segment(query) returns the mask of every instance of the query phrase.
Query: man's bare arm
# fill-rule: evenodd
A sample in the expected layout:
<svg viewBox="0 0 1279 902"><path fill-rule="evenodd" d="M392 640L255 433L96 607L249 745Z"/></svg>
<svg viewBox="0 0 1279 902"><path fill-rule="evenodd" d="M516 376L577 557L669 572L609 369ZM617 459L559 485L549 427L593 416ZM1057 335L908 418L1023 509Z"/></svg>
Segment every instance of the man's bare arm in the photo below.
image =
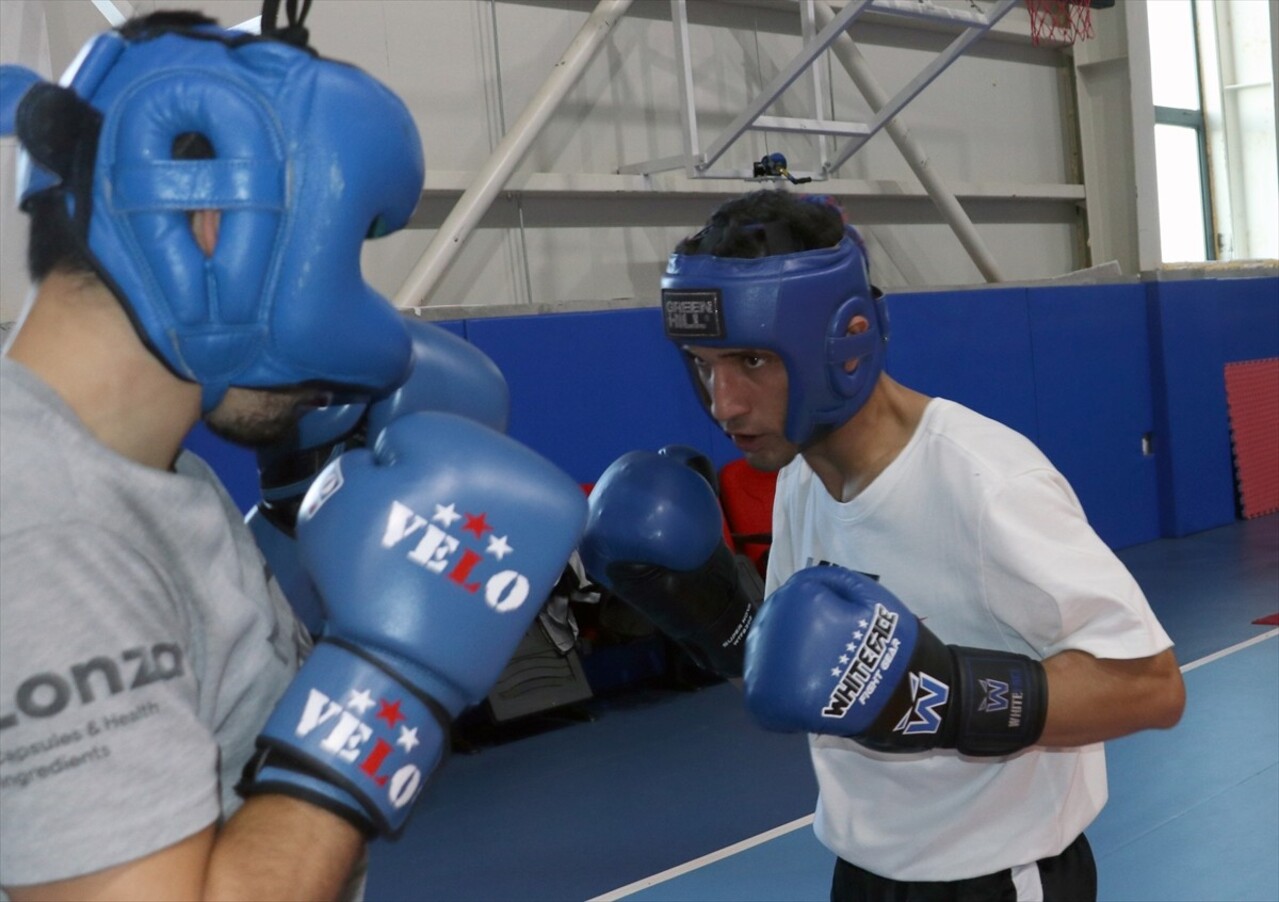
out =
<svg viewBox="0 0 1279 902"><path fill-rule="evenodd" d="M268 794L250 798L220 831L213 825L171 846L144 857L80 877L43 884L5 887L13 902L44 902L48 900L130 900L136 902L213 899L238 900L332 899L338 896L363 853L364 836L343 818L308 803L285 796Z"/></svg>

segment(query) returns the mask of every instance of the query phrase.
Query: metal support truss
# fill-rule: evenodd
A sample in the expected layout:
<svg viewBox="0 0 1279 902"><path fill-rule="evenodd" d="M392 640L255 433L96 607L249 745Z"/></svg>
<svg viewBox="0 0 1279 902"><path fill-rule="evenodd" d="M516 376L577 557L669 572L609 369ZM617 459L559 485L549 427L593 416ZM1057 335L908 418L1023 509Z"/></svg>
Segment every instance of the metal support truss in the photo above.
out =
<svg viewBox="0 0 1279 902"><path fill-rule="evenodd" d="M679 83L684 137L684 154L625 165L618 169L622 174L649 174L683 167L690 178L750 178L752 173L739 170L714 170L713 166L747 130L809 134L819 137L819 167L814 171L792 173L816 179L828 178L948 67L1018 4L1019 0L997 0L986 10L939 7L926 0L850 0L837 14L816 0L797 0L804 45L790 63L780 70L723 132L701 150L693 89L692 56L688 37L687 0L670 0L677 58L681 68ZM867 12L961 25L965 29L896 95L877 106L875 117L868 123L831 121L820 114L827 97L822 67L813 65L821 54L844 36L857 18ZM814 108L819 111L813 118L767 116L764 112L810 68L813 74ZM828 160L824 136L849 139L833 158ZM826 23L815 33L818 6L824 7Z"/></svg>
<svg viewBox="0 0 1279 902"><path fill-rule="evenodd" d="M517 121L503 138L454 207L395 296L397 307L419 306L447 269L542 129L620 18L624 15L633 0L601 0L598 4Z"/></svg>
<svg viewBox="0 0 1279 902"><path fill-rule="evenodd" d="M884 127L907 163L982 275L989 283L1004 281L1000 268L957 198L933 167L926 151L912 135L904 119L898 115L884 120ZM893 103L871 72L869 65L849 34L843 34L834 42L832 51L870 105L878 113ZM832 20L835 14L825 2L817 2L818 20Z"/></svg>
<svg viewBox="0 0 1279 902"><path fill-rule="evenodd" d="M713 142L701 151L693 89L692 57L688 35L687 0L670 0L677 56L681 69L679 82L684 140L684 154L620 167L622 174L648 174L682 167L689 178L751 178L753 173L740 170L713 170L713 164L748 130L811 134L817 138L818 168L791 172L795 178L827 180L878 132L886 129L984 277L990 282L1002 281L1002 273L961 206L928 162L928 155L898 118L900 111L1014 7L1020 0L997 0L988 10L939 7L925 0L852 0L837 13L822 0L798 0L803 48ZM964 29L895 96L889 97L874 78L847 31L854 21L865 11L960 25ZM823 66L813 64L827 48L832 50L876 113L869 123L829 121L822 114L827 92ZM815 117L810 119L764 115L766 111L807 69L812 69ZM848 138L834 156L828 158L827 137Z"/></svg>

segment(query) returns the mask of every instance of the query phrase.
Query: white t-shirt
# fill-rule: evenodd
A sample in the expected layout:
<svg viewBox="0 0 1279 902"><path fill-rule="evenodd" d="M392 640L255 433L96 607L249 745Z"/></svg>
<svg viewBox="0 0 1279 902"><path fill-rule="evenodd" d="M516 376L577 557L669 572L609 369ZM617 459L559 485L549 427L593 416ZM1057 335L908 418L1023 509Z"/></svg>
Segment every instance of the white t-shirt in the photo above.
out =
<svg viewBox="0 0 1279 902"><path fill-rule="evenodd" d="M778 481L766 591L770 593L799 569L825 562L872 575L906 604L944 643L1022 653L1039 660L1072 648L1103 658L1128 659L1151 656L1172 646L1132 576L1088 524L1073 490L1030 440L952 401L933 399L908 445L868 488L847 504L834 500L801 456L781 471ZM1058 854L1093 821L1108 797L1102 744L1070 749L1033 748L1006 758L966 758L951 750L904 754L877 753L842 738L812 735L809 741L820 792L814 831L840 857L881 876L908 881L956 880L991 873Z"/></svg>

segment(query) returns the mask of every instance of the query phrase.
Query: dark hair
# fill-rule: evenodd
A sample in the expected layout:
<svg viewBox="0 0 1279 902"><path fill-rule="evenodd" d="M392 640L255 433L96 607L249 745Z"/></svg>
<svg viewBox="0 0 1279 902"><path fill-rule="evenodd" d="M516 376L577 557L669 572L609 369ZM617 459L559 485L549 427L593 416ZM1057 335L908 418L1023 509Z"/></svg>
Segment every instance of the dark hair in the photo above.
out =
<svg viewBox="0 0 1279 902"><path fill-rule="evenodd" d="M776 190L760 190L733 199L717 208L701 231L682 240L675 249L675 253L688 255L705 254L727 257L752 258L837 246L844 234L844 220L841 212L831 199L822 196L798 195Z"/></svg>
<svg viewBox="0 0 1279 902"><path fill-rule="evenodd" d="M170 31L183 31L204 26L217 26L217 21L200 13L189 11L170 10L155 12L145 16L135 17L121 24L117 30L123 37L132 42L152 39Z"/></svg>
<svg viewBox="0 0 1279 902"><path fill-rule="evenodd" d="M75 195L78 188L90 193L92 178L92 154L96 146L96 130L91 135L86 129L80 136L69 140L91 142L93 146L84 146L86 170L77 175L87 184L69 184L73 177L63 174L64 187L27 198L22 208L29 216L29 236L27 254L28 273L33 282L40 283L54 270L68 275L97 273L94 262L87 247L87 222L82 215L73 215L68 210L68 195ZM146 40L168 31L215 24L214 20L195 13L166 11L130 19L118 28L118 32L131 41ZM213 156L213 148L203 136L192 133L177 137L173 147L173 159L209 158Z"/></svg>
<svg viewBox="0 0 1279 902"><path fill-rule="evenodd" d="M72 229L71 220L57 208L66 201L60 195L44 195L26 200L23 208L29 216L29 236L27 252L27 265L31 282L39 283L55 270L70 275L82 273L92 274L96 271Z"/></svg>

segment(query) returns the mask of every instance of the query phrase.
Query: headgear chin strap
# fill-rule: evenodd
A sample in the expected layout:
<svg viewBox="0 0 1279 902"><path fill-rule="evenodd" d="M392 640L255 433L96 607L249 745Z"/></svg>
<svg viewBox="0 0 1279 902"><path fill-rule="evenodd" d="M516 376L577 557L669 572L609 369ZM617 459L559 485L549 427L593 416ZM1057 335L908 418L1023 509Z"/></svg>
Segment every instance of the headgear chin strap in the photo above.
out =
<svg viewBox="0 0 1279 902"><path fill-rule="evenodd" d="M53 197L106 283L121 300L146 344L177 376L202 384L204 411L213 409L230 386L266 389L310 382L376 393L399 382L410 363L410 342L401 315L365 282L359 266L362 242L405 227L419 198L424 176L423 150L413 119L403 103L379 82L355 67L321 58L305 47L219 28L204 21L102 35L88 43L59 86L33 82L22 70L4 72L1 110L11 108L26 160L18 191L25 207L38 197ZM210 256L200 251L188 222L189 211L220 210L218 243ZM209 159L174 159L175 142L194 133L205 138L214 151Z"/></svg>
<svg viewBox="0 0 1279 902"><path fill-rule="evenodd" d="M692 346L763 349L777 353L786 367L789 387L785 431L786 439L800 446L852 417L865 404L882 373L889 330L886 305L869 283L863 244L855 230L847 226L843 239L835 247L753 258L672 254L662 284L662 307L666 335L679 347ZM687 355L682 355L704 404L709 408L710 399ZM859 314L867 319L870 328L857 335L846 334L849 321ZM851 360L859 361L851 373L844 366Z"/></svg>

